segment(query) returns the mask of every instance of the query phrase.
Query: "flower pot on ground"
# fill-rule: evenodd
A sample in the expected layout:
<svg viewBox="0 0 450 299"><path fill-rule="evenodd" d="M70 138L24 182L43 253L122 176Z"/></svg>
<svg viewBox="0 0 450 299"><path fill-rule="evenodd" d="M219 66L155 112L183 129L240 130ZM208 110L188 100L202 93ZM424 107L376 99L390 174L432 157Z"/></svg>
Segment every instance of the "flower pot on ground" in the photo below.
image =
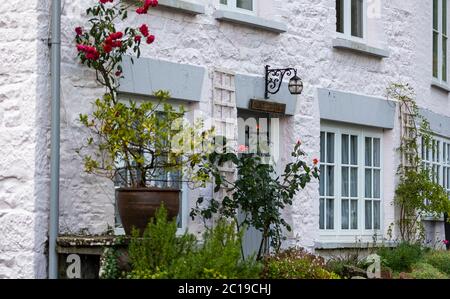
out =
<svg viewBox="0 0 450 299"><path fill-rule="evenodd" d="M96 73L96 81L107 90L102 98L95 100L92 114L80 114L80 121L88 130L87 142L77 151L82 156L85 172L111 178L115 183L120 215L127 233L130 233L133 226L141 230L155 214L155 209L163 203L169 210L169 216L174 217L178 214L180 193L180 189L174 189L169 185L184 178L196 180L199 176L188 174L193 173L202 153L198 151L211 131L200 132L201 123L191 126L184 122L184 108L176 109L166 103L170 96L168 91L158 91L148 96L153 99L139 102L132 100L121 100L117 92L119 80L122 76L122 65L123 55L133 53L139 58L141 44L151 44L156 40L145 23L139 27L127 27L120 31L116 31L115 20L125 20L128 15L128 9L132 4L116 3L100 0L97 4L87 9L86 13L89 18L89 28L77 27L75 40L80 62ZM147 0L135 12L140 15L146 14L149 9L157 5L157 1Z"/></svg>

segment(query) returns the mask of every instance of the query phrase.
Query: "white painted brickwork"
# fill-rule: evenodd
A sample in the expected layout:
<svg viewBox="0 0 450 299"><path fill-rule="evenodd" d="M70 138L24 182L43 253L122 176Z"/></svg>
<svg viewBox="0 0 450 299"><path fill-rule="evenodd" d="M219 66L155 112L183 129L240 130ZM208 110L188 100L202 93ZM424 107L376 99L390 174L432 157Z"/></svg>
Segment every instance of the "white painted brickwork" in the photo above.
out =
<svg viewBox="0 0 450 299"><path fill-rule="evenodd" d="M288 31L280 35L239 25L216 21L212 16L216 6L216 1L208 0L205 14L194 17L167 9L153 10L145 17L130 14L129 22L135 26L146 22L158 39L151 47L144 46L143 56L206 67L211 74L216 67L229 69L234 72L262 75L264 64L281 67L294 66L298 68L306 86L304 92L298 99L296 116L282 122L283 138L283 161L289 158L290 145L301 139L311 160L319 155L320 116L316 88L326 88L382 97L388 82L409 82L416 88L419 105L438 113L450 116L450 101L447 93L431 87L431 24L432 1L412 0L381 0L381 18L373 20L377 31L370 32L371 44L389 49L390 58L380 59L332 48L332 41L335 36L335 0L307 0L263 1L260 14L286 23ZM45 244L46 239L49 192L49 62L47 41L50 21L48 0L31 0L27 1L1 1L0 6L0 56L1 60L0 83L0 278L17 278L46 277ZM60 228L62 233L80 233L101 234L114 224L114 197L112 183L84 173L80 158L74 153L83 138L81 126L77 121L78 115L91 111L91 103L104 92L94 82L94 74L77 63L73 40L75 27L86 23L85 9L96 0L64 0L62 22L62 68ZM318 236L318 183L313 183L300 193L291 208L287 209L286 214L294 229L287 244L296 244L312 249ZM399 143L398 122L396 129L384 133L384 223L392 223L394 218L392 202L398 157L394 150ZM207 116L211 115L212 91L211 83L205 83L201 103L190 105L194 109L199 109Z"/></svg>

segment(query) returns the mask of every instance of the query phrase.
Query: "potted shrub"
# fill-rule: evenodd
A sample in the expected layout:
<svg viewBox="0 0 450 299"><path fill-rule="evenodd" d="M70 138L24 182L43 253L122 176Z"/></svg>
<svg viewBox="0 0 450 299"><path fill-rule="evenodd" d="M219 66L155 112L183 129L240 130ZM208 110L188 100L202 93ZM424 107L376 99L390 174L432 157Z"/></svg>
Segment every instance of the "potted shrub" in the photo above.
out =
<svg viewBox="0 0 450 299"><path fill-rule="evenodd" d="M86 30L80 27L75 29L79 61L96 72L97 82L105 87L106 91L103 97L95 101L93 114L89 115L80 115L80 121L90 132L85 145L77 151L82 156L86 172L112 178L121 187L115 190L119 213L126 233L130 234L133 226L143 231L150 218L154 216L156 210L163 202L170 217L175 217L179 212L180 188L167 188L155 185L155 181L159 181L162 174L171 174L171 181L178 180L182 177L174 178L172 174L190 174L200 159L201 152L192 150L202 148L198 146L207 138L209 132L200 132L201 123L191 126L183 122L184 110L176 110L165 102L171 97L167 91L158 91L153 96L156 101L145 101L141 103L132 100L122 101L116 96L119 79L122 75L122 56L133 51L139 58L141 43L151 44L156 39L149 31L148 26L144 24L138 28L127 27L122 31L116 31L114 19L126 19L128 7L121 4L114 4L112 0L101 0L95 5L87 9L90 27ZM157 1L147 0L135 11L139 14L145 14L150 7L157 5ZM190 177L195 180L196 175Z"/></svg>

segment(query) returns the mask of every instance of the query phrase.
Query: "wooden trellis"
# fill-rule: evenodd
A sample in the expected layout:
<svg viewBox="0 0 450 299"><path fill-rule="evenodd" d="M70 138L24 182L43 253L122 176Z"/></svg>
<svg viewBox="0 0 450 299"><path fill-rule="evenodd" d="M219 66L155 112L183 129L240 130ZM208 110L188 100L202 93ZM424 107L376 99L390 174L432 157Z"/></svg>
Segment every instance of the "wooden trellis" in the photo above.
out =
<svg viewBox="0 0 450 299"><path fill-rule="evenodd" d="M227 145L235 149L237 148L237 114L236 99L235 78L235 74L230 71L222 69L215 69L213 77L213 104L212 111L214 123L217 135L226 137ZM235 176L235 170L230 163L221 168L224 176L229 180L234 180ZM226 190L222 189L217 195L221 198L225 197Z"/></svg>

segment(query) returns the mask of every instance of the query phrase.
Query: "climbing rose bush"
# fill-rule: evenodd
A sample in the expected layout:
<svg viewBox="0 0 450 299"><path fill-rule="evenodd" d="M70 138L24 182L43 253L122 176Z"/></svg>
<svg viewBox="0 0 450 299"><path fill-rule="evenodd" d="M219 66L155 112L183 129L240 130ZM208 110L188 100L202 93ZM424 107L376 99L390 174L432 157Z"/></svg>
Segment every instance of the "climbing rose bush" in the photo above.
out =
<svg viewBox="0 0 450 299"><path fill-rule="evenodd" d="M136 28L130 27L126 27L121 31L117 30L115 22L119 20L125 20L128 16L128 12L131 5L126 5L117 0L99 0L95 5L87 9L86 13L89 18L89 25L85 27L80 26L75 28L75 32L76 48L78 52L78 57L81 63L96 71L97 80L101 85L105 86L115 102L115 97L118 79L122 76L122 58L125 53L133 52L138 58L140 55L142 43L151 44L155 41L155 37L151 32L147 24L143 24ZM136 9L136 13L140 15L147 14L150 8L158 5L158 0L146 0L141 1L142 5Z"/></svg>

